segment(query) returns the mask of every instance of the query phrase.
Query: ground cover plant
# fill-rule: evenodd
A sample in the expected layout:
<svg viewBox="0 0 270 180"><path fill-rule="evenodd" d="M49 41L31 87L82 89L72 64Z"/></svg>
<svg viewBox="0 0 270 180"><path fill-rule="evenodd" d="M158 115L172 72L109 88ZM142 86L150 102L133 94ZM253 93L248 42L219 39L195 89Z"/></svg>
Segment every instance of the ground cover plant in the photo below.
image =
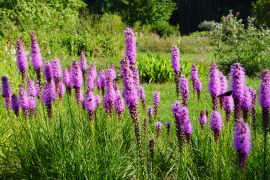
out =
<svg viewBox="0 0 270 180"><path fill-rule="evenodd" d="M1 90L2 94L0 112L1 116L0 129L0 177L4 179L43 179L47 178L60 179L238 179L269 179L269 160L268 135L270 74L268 70L263 70L259 80L247 78L241 64L236 63L231 66L230 77L224 75L213 62L206 70L202 70L199 64L183 62L178 46L171 47L171 57L166 59L171 65L170 75L172 81L161 84L143 84L140 80L140 68L144 67L137 62L136 39L133 29L127 27L124 32L125 46L125 54L118 63L102 69L89 61L85 53L81 52L80 60L75 60L70 63L61 63L60 59L44 60L35 33L31 33L30 38L31 45L29 59L25 52L27 48L21 39L17 40L16 62L10 62L1 78ZM205 71L210 71L208 76Z"/></svg>

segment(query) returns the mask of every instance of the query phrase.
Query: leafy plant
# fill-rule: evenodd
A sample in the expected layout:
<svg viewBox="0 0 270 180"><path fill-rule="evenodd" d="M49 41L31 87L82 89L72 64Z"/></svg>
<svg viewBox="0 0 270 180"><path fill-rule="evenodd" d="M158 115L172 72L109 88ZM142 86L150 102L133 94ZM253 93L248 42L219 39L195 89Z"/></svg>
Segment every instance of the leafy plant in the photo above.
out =
<svg viewBox="0 0 270 180"><path fill-rule="evenodd" d="M261 70L270 66L269 55L270 57L270 32L268 29L258 28L255 25L253 19L249 19L247 27L245 27L241 20L238 20L237 17L233 16L232 12L227 16L222 18L221 23L217 24L213 31L211 31L211 36L213 40L214 48L213 47L215 57L217 58L221 69L227 73L229 72L232 63L239 62L243 65L246 70L246 74L253 76L257 75Z"/></svg>

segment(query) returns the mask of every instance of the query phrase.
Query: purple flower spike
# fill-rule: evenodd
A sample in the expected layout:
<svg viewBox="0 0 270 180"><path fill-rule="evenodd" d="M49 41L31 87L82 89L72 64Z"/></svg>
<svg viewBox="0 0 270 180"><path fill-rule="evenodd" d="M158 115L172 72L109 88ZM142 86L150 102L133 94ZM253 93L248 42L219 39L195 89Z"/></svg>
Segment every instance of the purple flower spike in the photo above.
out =
<svg viewBox="0 0 270 180"><path fill-rule="evenodd" d="M96 78L97 78L97 72L96 68L94 64L91 64L88 72L87 83L87 91L94 91Z"/></svg>
<svg viewBox="0 0 270 180"><path fill-rule="evenodd" d="M193 127L190 121L188 121L183 124L182 125L183 133L185 137L187 143L191 142L190 141L193 130Z"/></svg>
<svg viewBox="0 0 270 180"><path fill-rule="evenodd" d="M189 118L188 112L188 108L184 106L185 107L181 107L179 113L179 121L181 124L182 125L189 121L190 121Z"/></svg>
<svg viewBox="0 0 270 180"><path fill-rule="evenodd" d="M43 63L42 62L42 57L40 48L38 43L36 39L36 36L34 32L32 32L30 36L31 40L31 58L33 66L35 70L40 70L41 68Z"/></svg>
<svg viewBox="0 0 270 180"><path fill-rule="evenodd" d="M124 58L121 62L121 69L123 74L122 78L124 87L124 95L125 101L128 107L133 111L137 110L138 102L138 94L137 89L133 80L133 77L132 72L129 67L129 62L127 58Z"/></svg>
<svg viewBox="0 0 270 180"><path fill-rule="evenodd" d="M82 96L82 88L81 90L83 83L83 75L78 63L75 61L73 61L72 66L72 83L75 90L76 97L77 103L78 104L80 103L83 97Z"/></svg>
<svg viewBox="0 0 270 180"><path fill-rule="evenodd" d="M203 109L200 113L199 122L201 126L202 129L204 129L205 125L207 122L207 118L206 114L204 110Z"/></svg>
<svg viewBox="0 0 270 180"><path fill-rule="evenodd" d="M19 112L20 106L18 97L14 94L11 96L11 107L17 117L19 116Z"/></svg>
<svg viewBox="0 0 270 180"><path fill-rule="evenodd" d="M151 125L153 116L154 112L154 109L152 107L148 107L147 110L148 115L149 119L149 122Z"/></svg>
<svg viewBox="0 0 270 180"><path fill-rule="evenodd" d="M242 101L241 100L241 105L243 112L243 118L246 123L248 118L248 113L249 111L252 107L252 97L248 87L245 87L245 89Z"/></svg>
<svg viewBox="0 0 270 180"><path fill-rule="evenodd" d="M240 63L236 63L232 65L231 70L231 84L232 96L234 100L234 107L235 105L234 111L235 121L240 121L241 117L241 102L243 98L245 87L245 74L244 70L241 66Z"/></svg>
<svg viewBox="0 0 270 180"><path fill-rule="evenodd" d="M34 96L28 96L28 109L30 114L29 115L33 116L35 113L36 105L36 101Z"/></svg>
<svg viewBox="0 0 270 180"><path fill-rule="evenodd" d="M53 77L53 71L51 63L48 61L45 62L44 72L45 80L46 78L47 82L51 82Z"/></svg>
<svg viewBox="0 0 270 180"><path fill-rule="evenodd" d="M118 116L118 119L121 120L123 111L124 111L125 105L124 100L118 87L117 84L113 84L116 86L114 86L115 96L114 105L116 112Z"/></svg>
<svg viewBox="0 0 270 180"><path fill-rule="evenodd" d="M46 107L48 116L50 119L52 116L52 109L53 97L52 92L53 90L51 85L55 83L47 83L49 82L45 83L43 91L43 96L42 94L43 100L43 102Z"/></svg>
<svg viewBox="0 0 270 180"><path fill-rule="evenodd" d="M59 100L63 100L62 99L65 93L65 86L63 82L64 81L60 81L59 84L59 86L58 89L59 87L58 92Z"/></svg>
<svg viewBox="0 0 270 180"><path fill-rule="evenodd" d="M85 74L87 70L88 64L87 66L87 61L85 53L85 51L82 51L80 57L80 67L83 74Z"/></svg>
<svg viewBox="0 0 270 180"><path fill-rule="evenodd" d="M59 79L62 78L62 67L59 59L56 58L52 60L51 64L53 72L53 76L55 79Z"/></svg>
<svg viewBox="0 0 270 180"><path fill-rule="evenodd" d="M232 65L231 70L231 76L232 80L231 81L231 86L232 94L233 98L237 100L240 103L242 99L244 94L245 84L245 74L244 70L241 66L240 63L236 63Z"/></svg>
<svg viewBox="0 0 270 180"><path fill-rule="evenodd" d="M112 76L112 72L111 69L108 69L106 72L106 90L104 98L104 108L106 109L106 113L109 115L112 115L113 107L115 99L115 92L113 84Z"/></svg>
<svg viewBox="0 0 270 180"><path fill-rule="evenodd" d="M244 121L238 121L235 127L233 145L238 155L238 158L239 166L241 169L245 170L246 166L246 161L247 157L249 154L252 146L250 130L248 124L243 122Z"/></svg>
<svg viewBox="0 0 270 180"><path fill-rule="evenodd" d="M157 136L158 137L159 137L162 127L162 123L158 121L158 123L157 121L155 125Z"/></svg>
<svg viewBox="0 0 270 180"><path fill-rule="evenodd" d="M220 74L217 66L214 62L211 66L210 71L210 78L208 88L209 88L209 92L211 95L212 96L217 97L220 93L220 88L221 90L220 83Z"/></svg>
<svg viewBox="0 0 270 180"><path fill-rule="evenodd" d="M269 70L264 70L261 75L260 77L261 79L261 83L259 93L259 102L262 108L263 122L263 127L265 134L268 130L269 117L270 97L269 99L270 93L270 74Z"/></svg>
<svg viewBox="0 0 270 180"><path fill-rule="evenodd" d="M210 95L211 93L212 98L213 110L216 111L218 106L218 99L217 97L220 93L220 74L217 66L214 62L211 66L210 71L210 77L208 87Z"/></svg>
<svg viewBox="0 0 270 180"><path fill-rule="evenodd" d="M126 47L125 56L128 57L129 60L131 65L137 64L136 63L136 41L135 34L132 28L126 28L124 32L125 36L125 41Z"/></svg>
<svg viewBox="0 0 270 180"><path fill-rule="evenodd" d="M177 76L180 72L180 52L178 48L176 47L178 46L173 46L171 50L171 64L174 72Z"/></svg>
<svg viewBox="0 0 270 180"><path fill-rule="evenodd" d="M84 101L84 107L88 112L89 117L90 121L93 121L94 119L94 113L96 106L96 99L93 92L92 91L88 91L90 92L87 92L87 95Z"/></svg>
<svg viewBox="0 0 270 180"><path fill-rule="evenodd" d="M224 96L223 101L224 110L226 114L226 122L230 121L231 116L231 112L232 113L234 108L234 104L232 96Z"/></svg>
<svg viewBox="0 0 270 180"><path fill-rule="evenodd" d="M100 96L96 95L95 97L96 107L99 107L101 103L101 99Z"/></svg>
<svg viewBox="0 0 270 180"><path fill-rule="evenodd" d="M28 80L27 85L27 90L28 96L32 96L33 97L37 96L37 93L35 83L33 80Z"/></svg>
<svg viewBox="0 0 270 180"><path fill-rule="evenodd" d="M220 94L222 94L226 92L228 88L228 84L226 76L221 72L220 73Z"/></svg>
<svg viewBox="0 0 270 180"><path fill-rule="evenodd" d="M19 89L19 96L20 106L21 106L25 116L25 119L28 115L28 100L27 95L24 89L23 85L21 85Z"/></svg>
<svg viewBox="0 0 270 180"><path fill-rule="evenodd" d="M154 116L157 116L159 101L160 103L160 92L155 91L153 94L154 108Z"/></svg>
<svg viewBox="0 0 270 180"><path fill-rule="evenodd" d="M38 98L39 100L41 97L41 90L39 81L36 81L35 83L36 95Z"/></svg>
<svg viewBox="0 0 270 180"><path fill-rule="evenodd" d="M12 92L10 84L7 77L6 76L2 76L1 81L2 79L2 97L7 98L5 97L10 97Z"/></svg>
<svg viewBox="0 0 270 180"><path fill-rule="evenodd" d="M194 89L197 93L198 99L200 99L200 95L202 90L202 83L198 78L194 83Z"/></svg>
<svg viewBox="0 0 270 180"><path fill-rule="evenodd" d="M96 84L97 84L97 86L98 90L102 92L102 94L104 94L105 82L105 73L102 69L99 73Z"/></svg>
<svg viewBox="0 0 270 180"><path fill-rule="evenodd" d="M270 108L270 97L269 99L270 95L270 74L269 70L264 70L261 75L260 77L261 79L261 83L259 93L259 102L261 106L261 107L266 108Z"/></svg>
<svg viewBox="0 0 270 180"><path fill-rule="evenodd" d="M179 145L179 149L181 150L182 144L182 131L180 122L181 110L181 105L180 101L176 101L175 104L172 105L171 110L174 116L175 120L176 127L177 137Z"/></svg>
<svg viewBox="0 0 270 180"><path fill-rule="evenodd" d="M189 92L188 81L183 74L182 76L181 74L180 80L180 84L179 82L180 86L180 91L182 98L182 102L183 106L187 106L188 104Z"/></svg>
<svg viewBox="0 0 270 180"><path fill-rule="evenodd" d="M220 134L223 122L221 117L219 113L217 111L213 111L211 116L210 123L211 130L213 131L215 140L217 142L220 136Z"/></svg>
<svg viewBox="0 0 270 180"><path fill-rule="evenodd" d="M191 81L194 82L199 79L199 77L197 69L194 64L193 66L192 64L192 68L190 74Z"/></svg>
<svg viewBox="0 0 270 180"><path fill-rule="evenodd" d="M41 76L40 71L42 67L43 63L42 61L42 57L39 45L36 39L35 33L33 31L30 36L31 40L31 57L32 63L37 75L37 78L40 84L41 80Z"/></svg>
<svg viewBox="0 0 270 180"><path fill-rule="evenodd" d="M2 79L2 97L4 97L5 105L6 108L9 109L10 109L11 105L11 96L12 90L7 77L3 76L2 75L1 81Z"/></svg>
<svg viewBox="0 0 270 180"><path fill-rule="evenodd" d="M116 67L112 64L110 67L110 68L112 71L112 78L114 81L117 77L117 74L115 68Z"/></svg>
<svg viewBox="0 0 270 180"><path fill-rule="evenodd" d="M17 39L17 66L19 70L21 73L23 81L26 79L26 74L28 67L28 62L25 51L23 41L19 39L18 41Z"/></svg>
<svg viewBox="0 0 270 180"><path fill-rule="evenodd" d="M68 93L70 94L71 92L72 87L70 74L68 70L66 68L63 73L63 81L66 87Z"/></svg>
<svg viewBox="0 0 270 180"><path fill-rule="evenodd" d="M220 94L225 94L223 93L227 92L228 85L226 75L225 77L221 71L220 74ZM221 96L220 99L220 105L222 109L224 105L224 96Z"/></svg>
<svg viewBox="0 0 270 180"><path fill-rule="evenodd" d="M142 103L143 108L145 109L146 106L145 101L146 100L144 88L141 86L138 87L138 92L140 99Z"/></svg>

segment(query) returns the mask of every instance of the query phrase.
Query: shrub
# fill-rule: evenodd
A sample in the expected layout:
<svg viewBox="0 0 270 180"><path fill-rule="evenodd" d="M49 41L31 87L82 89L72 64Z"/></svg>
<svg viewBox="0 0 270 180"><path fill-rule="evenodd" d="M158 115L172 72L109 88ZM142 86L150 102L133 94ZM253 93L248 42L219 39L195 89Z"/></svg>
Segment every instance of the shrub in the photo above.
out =
<svg viewBox="0 0 270 180"><path fill-rule="evenodd" d="M139 72L141 80L144 82L151 83L160 83L170 81L174 81L174 73L172 69L171 64L170 54L161 54L145 53L143 54L139 54L137 59ZM189 77L190 72L192 64L189 60L188 62L185 57L181 57L181 73L185 75L187 77ZM203 77L207 76L208 71L206 67L203 63L199 62L195 63L199 71L200 76L204 76Z"/></svg>
<svg viewBox="0 0 270 180"><path fill-rule="evenodd" d="M258 23L265 25L270 26L270 4L269 0L259 0L255 2L253 7L253 11L255 16Z"/></svg>
<svg viewBox="0 0 270 180"><path fill-rule="evenodd" d="M217 59L221 69L227 73L229 72L232 63L239 62L243 65L246 70L247 75L256 76L262 69L270 67L269 55L270 57L270 31L266 29L261 28L257 28L254 24L253 19L248 19L250 20L246 28L240 19L239 21L231 12L228 16L222 18L221 23L217 24L213 31L211 31L211 35L213 39L214 47L214 54Z"/></svg>

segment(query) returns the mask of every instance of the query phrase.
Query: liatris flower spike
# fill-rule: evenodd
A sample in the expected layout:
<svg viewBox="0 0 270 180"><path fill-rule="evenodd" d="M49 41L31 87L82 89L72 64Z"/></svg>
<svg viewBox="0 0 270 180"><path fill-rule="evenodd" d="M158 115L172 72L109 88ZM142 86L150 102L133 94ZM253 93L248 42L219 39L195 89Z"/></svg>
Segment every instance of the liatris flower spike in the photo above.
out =
<svg viewBox="0 0 270 180"><path fill-rule="evenodd" d="M35 114L36 105L36 101L34 96L28 96L27 101L28 99L28 107L29 115L32 116Z"/></svg>
<svg viewBox="0 0 270 180"><path fill-rule="evenodd" d="M69 95L70 94L71 94L72 85L71 84L71 79L70 74L68 70L69 69L65 69L63 73L63 81L66 87L66 89Z"/></svg>
<svg viewBox="0 0 270 180"><path fill-rule="evenodd" d="M151 107L148 107L147 110L148 115L149 119L149 123L151 124L152 122L154 111L155 110Z"/></svg>
<svg viewBox="0 0 270 180"><path fill-rule="evenodd" d="M261 79L261 83L259 93L259 101L261 108L262 106L263 129L265 133L268 131L269 117L270 99L270 74L269 70L264 70L261 75L260 77Z"/></svg>
<svg viewBox="0 0 270 180"><path fill-rule="evenodd" d="M87 94L83 104L84 104L84 108L88 111L89 118L91 122L92 121L94 120L94 113L96 106L96 100L93 92L92 91L88 91L90 92L87 92Z"/></svg>
<svg viewBox="0 0 270 180"><path fill-rule="evenodd" d="M158 138L161 132L162 127L162 123L158 121L158 123L157 121L155 125L157 136Z"/></svg>
<svg viewBox="0 0 270 180"><path fill-rule="evenodd" d="M47 110L48 117L51 119L52 117L52 104L53 100L52 93L52 86L50 86L54 83L47 83L49 82L45 83L43 91L43 96L42 94L43 100L43 102Z"/></svg>
<svg viewBox="0 0 270 180"><path fill-rule="evenodd" d="M176 101L175 105L174 103L173 105L171 109L171 110L173 114L175 119L176 129L177 138L178 138L179 147L180 151L182 147L182 135L181 122L180 124L181 118L181 105L180 101Z"/></svg>
<svg viewBox="0 0 270 180"><path fill-rule="evenodd" d="M97 86L98 90L102 92L102 95L104 95L105 83L105 73L102 69L99 73L97 80Z"/></svg>
<svg viewBox="0 0 270 180"><path fill-rule="evenodd" d="M131 71L129 67L129 62L128 58L124 58L121 62L121 71L122 79L124 87L124 96L127 107L128 106L134 125L135 128L134 129L140 158L141 162L143 161L143 157L144 157L142 150L141 137L141 133L140 126L138 118L137 109L138 103L138 99L137 88L133 80L132 72Z"/></svg>
<svg viewBox="0 0 270 180"><path fill-rule="evenodd" d="M220 134L223 122L221 117L219 113L217 111L213 111L211 116L210 123L211 130L213 131L215 140L217 142L220 136Z"/></svg>
<svg viewBox="0 0 270 180"><path fill-rule="evenodd" d="M212 99L213 110L216 111L218 107L218 98L217 98L220 93L220 76L219 76L220 74L217 66L214 62L211 66L210 71L210 77L208 87L210 95L211 93Z"/></svg>
<svg viewBox="0 0 270 180"><path fill-rule="evenodd" d="M223 94L227 92L228 86L226 75L225 77L221 71L220 73L220 94ZM220 102L220 107L223 108L224 104L224 96L220 96L219 98Z"/></svg>
<svg viewBox="0 0 270 180"><path fill-rule="evenodd" d="M115 110L118 116L118 119L121 120L122 118L122 114L124 110L125 107L124 100L118 87L117 84L114 84L115 97L114 104Z"/></svg>
<svg viewBox="0 0 270 180"><path fill-rule="evenodd" d="M188 104L189 92L188 81L183 74L182 76L181 74L180 80L180 84L179 82L180 86L180 90L182 98L182 104L183 106L187 106Z"/></svg>
<svg viewBox="0 0 270 180"><path fill-rule="evenodd" d="M226 122L230 121L231 115L232 111L233 113L234 108L234 104L232 96L224 96L223 101L224 110L226 114Z"/></svg>
<svg viewBox="0 0 270 180"><path fill-rule="evenodd" d="M72 66L72 83L75 90L75 93L76 97L75 95L77 102L77 104L81 104L80 103L82 99L82 93L83 77L82 72L80 68L78 63L75 61L73 61Z"/></svg>
<svg viewBox="0 0 270 180"><path fill-rule="evenodd" d="M182 127L183 133L185 137L186 142L189 143L190 141L193 130L193 129L192 125L190 121L188 121L184 123L183 122Z"/></svg>
<svg viewBox="0 0 270 180"><path fill-rule="evenodd" d="M18 97L14 94L11 96L11 107L17 117L19 117L19 113L20 105Z"/></svg>
<svg viewBox="0 0 270 180"><path fill-rule="evenodd" d="M53 71L51 63L48 61L46 61L45 64L44 71L44 75L47 82L51 82L53 78Z"/></svg>
<svg viewBox="0 0 270 180"><path fill-rule="evenodd" d="M41 89L40 82L38 81L35 82L36 96L39 98L37 99L41 99Z"/></svg>
<svg viewBox="0 0 270 180"><path fill-rule="evenodd" d="M179 83L180 67L180 53L178 48L176 47L178 46L173 46L171 50L171 63L175 76L176 91L176 95L178 99L179 97L179 89L180 85Z"/></svg>
<svg viewBox="0 0 270 180"><path fill-rule="evenodd" d="M8 109L10 109L11 105L11 96L12 90L9 82L7 77L6 76L2 76L1 80L2 82L2 96L4 99L5 103L5 107Z"/></svg>
<svg viewBox="0 0 270 180"><path fill-rule="evenodd" d="M108 69L106 72L106 90L104 98L104 107L106 111L106 114L110 116L112 115L114 102L115 102L115 92L113 84L112 76L112 72L111 69Z"/></svg>
<svg viewBox="0 0 270 180"><path fill-rule="evenodd" d="M200 81L197 69L194 64L193 66L192 64L192 68L190 73L190 77L192 82L194 93L198 94L197 95L198 100L200 99L200 95L202 90L202 82Z"/></svg>
<svg viewBox="0 0 270 180"><path fill-rule="evenodd" d="M17 39L17 66L19 70L21 73L23 81L25 81L26 77L26 73L28 68L28 59L27 59L24 47L23 41L19 39L18 41Z"/></svg>
<svg viewBox="0 0 270 180"><path fill-rule="evenodd" d="M31 40L31 57L32 63L37 75L37 79L40 85L41 81L41 71L40 73L43 64L42 59L41 51L34 32L32 32L30 36Z"/></svg>
<svg viewBox="0 0 270 180"><path fill-rule="evenodd" d="M197 67L196 69L195 65L192 65L192 68L190 74L191 81L193 82L193 88L195 91L195 81L198 80L199 76L198 75Z"/></svg>
<svg viewBox="0 0 270 180"><path fill-rule="evenodd" d="M20 105L23 111L25 118L29 117L28 116L28 100L27 95L23 86L24 85L20 85L19 92L19 97Z"/></svg>
<svg viewBox="0 0 270 180"><path fill-rule="evenodd" d="M238 121L235 126L234 135L233 146L237 153L239 166L241 169L245 171L246 167L246 160L250 152L252 146L250 130L248 124L243 122L244 121Z"/></svg>
<svg viewBox="0 0 270 180"><path fill-rule="evenodd" d="M245 73L243 69L240 64L241 63L236 63L232 65L231 70L231 84L232 96L234 100L234 115L235 121L240 121L241 117L241 102L243 98L245 87Z"/></svg>
<svg viewBox="0 0 270 180"><path fill-rule="evenodd" d="M37 92L35 84L36 83L32 80L28 80L27 85L27 90L28 96L32 96L33 97L37 96Z"/></svg>
<svg viewBox="0 0 270 180"><path fill-rule="evenodd" d="M248 119L248 113L250 110L252 106L252 97L248 87L245 87L243 98L241 102L241 106L243 113L243 118L246 123Z"/></svg>
<svg viewBox="0 0 270 180"><path fill-rule="evenodd" d="M91 64L88 72L87 81L87 91L94 91L96 79L97 77L97 72L96 68L94 64Z"/></svg>
<svg viewBox="0 0 270 180"><path fill-rule="evenodd" d="M145 100L146 96L145 98L145 92L143 87L141 86L138 87L138 92L140 99L142 103L143 108L145 109L146 105L145 102L146 98Z"/></svg>
<svg viewBox="0 0 270 180"><path fill-rule="evenodd" d="M204 129L205 126L207 122L207 118L206 114L204 110L203 109L200 113L199 122L202 129Z"/></svg>
<svg viewBox="0 0 270 180"><path fill-rule="evenodd" d="M156 118L158 111L158 107L160 100L160 92L155 91L153 94L154 108L154 115Z"/></svg>
<svg viewBox="0 0 270 180"><path fill-rule="evenodd" d="M124 32L125 36L125 41L126 47L125 56L128 57L129 60L131 65L137 64L136 63L136 41L135 34L132 28L126 28Z"/></svg>

